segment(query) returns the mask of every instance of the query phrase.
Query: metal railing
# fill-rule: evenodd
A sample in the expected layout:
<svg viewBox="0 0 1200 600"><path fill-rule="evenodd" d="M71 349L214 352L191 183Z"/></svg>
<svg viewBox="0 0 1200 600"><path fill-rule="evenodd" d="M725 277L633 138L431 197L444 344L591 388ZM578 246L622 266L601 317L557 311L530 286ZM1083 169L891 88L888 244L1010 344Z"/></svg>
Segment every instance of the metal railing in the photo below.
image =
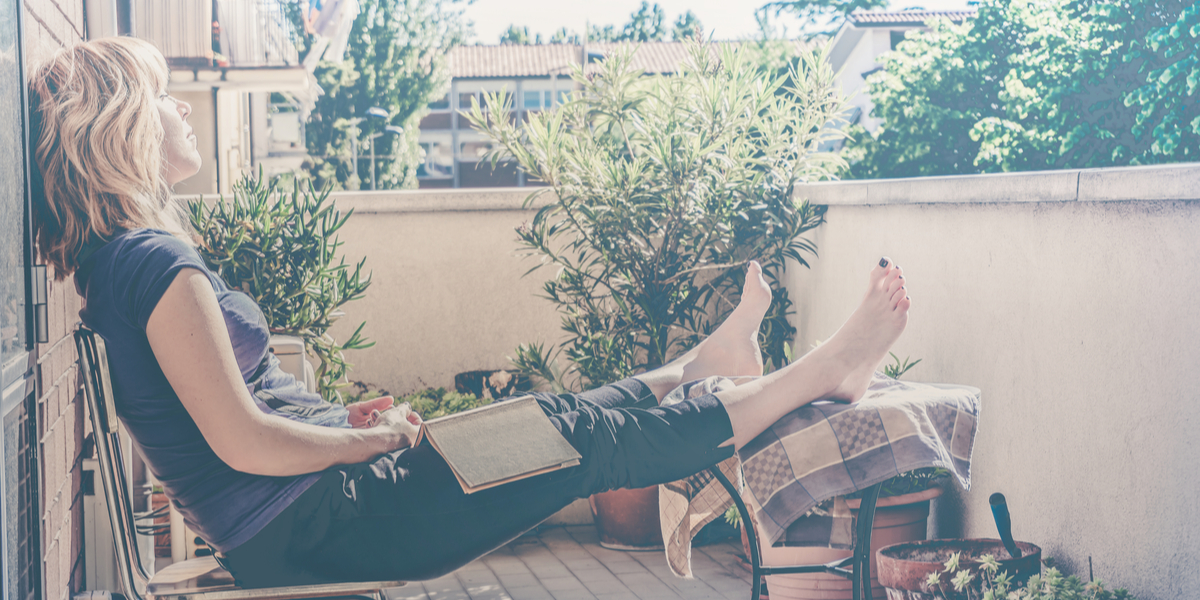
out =
<svg viewBox="0 0 1200 600"><path fill-rule="evenodd" d="M300 64L294 40L293 26L287 15L283 0L132 0L134 34L155 44L162 52L172 66L193 67L266 67L295 66Z"/></svg>

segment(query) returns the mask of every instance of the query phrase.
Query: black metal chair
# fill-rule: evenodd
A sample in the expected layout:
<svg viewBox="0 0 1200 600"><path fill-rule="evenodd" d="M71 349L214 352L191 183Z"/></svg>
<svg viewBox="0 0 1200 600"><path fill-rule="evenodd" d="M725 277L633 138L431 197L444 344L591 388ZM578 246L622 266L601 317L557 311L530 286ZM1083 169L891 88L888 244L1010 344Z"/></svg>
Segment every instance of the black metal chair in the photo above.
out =
<svg viewBox="0 0 1200 600"><path fill-rule="evenodd" d="M851 556L826 564L779 566L762 566L757 537L754 526L745 526L751 522L752 517L738 490L721 471L718 465L709 470L731 496L737 508L746 532L750 555L748 559L752 569L752 582L751 600L759 600L764 575L773 575L808 573L828 573L852 580L852 600L869 600L871 596L871 537L876 505L882 484L871 485L864 491L856 523L856 542Z"/></svg>
<svg viewBox="0 0 1200 600"><path fill-rule="evenodd" d="M124 469L106 351L102 338L81 325L75 334L85 393L93 427L98 463L114 537L114 547L120 578L126 594L134 600L262 600L290 598L362 598L384 600L383 589L403 586L406 582L396 581L330 584L252 589L239 588L230 574L211 556L186 560L171 565L150 576L143 567L137 542L129 486Z"/></svg>

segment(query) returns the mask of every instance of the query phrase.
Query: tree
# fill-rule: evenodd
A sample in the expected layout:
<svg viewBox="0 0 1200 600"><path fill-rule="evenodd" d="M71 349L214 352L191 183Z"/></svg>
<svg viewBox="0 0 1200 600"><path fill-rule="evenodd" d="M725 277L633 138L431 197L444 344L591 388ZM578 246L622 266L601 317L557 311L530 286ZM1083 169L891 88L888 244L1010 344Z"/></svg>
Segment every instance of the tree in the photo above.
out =
<svg viewBox="0 0 1200 600"><path fill-rule="evenodd" d="M690 10L689 10L677 18L671 31L671 37L672 41L682 41L704 36L704 29L703 25L696 15Z"/></svg>
<svg viewBox="0 0 1200 600"><path fill-rule="evenodd" d="M541 44L542 40L541 34L537 34L531 39L528 27L518 27L515 25L510 25L509 29L500 36L500 44L505 45L518 45Z"/></svg>
<svg viewBox="0 0 1200 600"><path fill-rule="evenodd" d="M366 158L370 137L390 125L401 126L404 136L384 135L376 138L377 172L378 187L384 189L416 187L416 169L419 162L418 125L430 101L444 94L449 84L448 51L463 40L465 31L458 0L361 0L361 11L354 23L344 62L321 61L314 74L324 93L317 101L306 126L307 148L311 158L307 170L318 189L328 184L337 189L357 189L370 178L371 164ZM386 120L364 119L370 107L383 107L389 115ZM357 128L358 164L352 159L351 139Z"/></svg>
<svg viewBox="0 0 1200 600"><path fill-rule="evenodd" d="M873 8L883 8L888 6L888 0L774 0L766 4L759 9L760 17L764 17L768 14L778 15L785 12L791 13L800 19L804 28L813 28L827 32L836 28L841 20L856 10L869 10Z"/></svg>
<svg viewBox="0 0 1200 600"><path fill-rule="evenodd" d="M643 0L639 8L631 13L629 21L619 28L614 25L589 25L587 32L587 40L601 42L620 42L624 41L639 42L672 40L679 41L693 38L703 33L703 26L694 13L690 10L679 16L672 27L668 28L665 11L656 3L652 5ZM560 43L581 44L584 36L568 30L564 27L555 32L550 39L550 43ZM513 39L528 39L528 29L511 26L509 32L502 36L502 44L513 31L524 32L524 38L518 37ZM535 43L542 43L539 35ZM515 41L511 43L529 43Z"/></svg>
<svg viewBox="0 0 1200 600"><path fill-rule="evenodd" d="M666 18L663 10L657 3L650 5L647 1L643 0L638 10L633 13L629 22L624 26L620 39L615 41L631 41L636 42L663 41L668 33L664 23Z"/></svg>
<svg viewBox="0 0 1200 600"><path fill-rule="evenodd" d="M1154 142L1134 160L1141 163L1196 161L1200 152L1200 77L1200 3L1166 2L1157 3L1152 0L1132 0L1133 14L1142 13L1151 18L1162 17L1159 26L1152 29L1140 44L1133 45L1126 54L1127 60L1134 61L1144 58L1152 66L1147 75L1146 83L1126 96L1125 105L1140 107L1133 131L1140 136L1149 133ZM1103 10L1108 19L1119 19L1120 7L1108 3ZM1169 20L1179 7L1177 20Z"/></svg>
<svg viewBox="0 0 1200 600"><path fill-rule="evenodd" d="M942 21L933 23L930 32L910 33L893 54L883 57L883 70L869 78L874 116L884 121L873 137L860 126L849 131L854 141L845 150L852 178L901 177L987 172L1096 167L1191 159L1196 156L1196 102L1188 100L1188 75L1195 72L1195 35L1189 28L1194 10L1185 8L1183 0L985 0L975 17L957 26Z"/></svg>
<svg viewBox="0 0 1200 600"><path fill-rule="evenodd" d="M577 33L572 32L563 26L553 34L549 43L554 44L578 44L582 43L582 37Z"/></svg>

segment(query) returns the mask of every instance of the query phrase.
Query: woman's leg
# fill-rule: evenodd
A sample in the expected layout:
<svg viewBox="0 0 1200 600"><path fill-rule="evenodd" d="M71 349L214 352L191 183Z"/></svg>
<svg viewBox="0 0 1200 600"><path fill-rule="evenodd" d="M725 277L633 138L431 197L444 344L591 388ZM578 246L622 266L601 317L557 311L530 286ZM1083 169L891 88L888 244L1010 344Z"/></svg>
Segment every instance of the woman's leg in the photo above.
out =
<svg viewBox="0 0 1200 600"><path fill-rule="evenodd" d="M762 320L771 303L771 290L762 275L761 266L755 261L748 266L746 279L739 304L714 333L688 352L661 368L633 377L648 386L659 400L680 384L712 376L722 376L731 378L762 375L763 365L757 338Z"/></svg>
<svg viewBox="0 0 1200 600"><path fill-rule="evenodd" d="M259 535L230 554L233 569L250 586L277 585L303 577L339 580L424 579L446 573L516 537L576 498L617 487L642 487L688 476L733 454L733 446L741 447L789 411L821 397L836 397L854 401L863 395L871 373L903 330L909 305L899 270L885 260L871 272L865 300L833 338L795 363L767 377L732 389L669 406L646 409L608 408L580 403L576 409L559 415L542 403L549 419L583 456L580 466L465 495L441 457L426 444L382 457L373 463L332 471ZM727 349L710 344L663 373L651 374L649 386L708 376L718 366L705 364ZM254 561L280 554L270 568L254 569Z"/></svg>
<svg viewBox="0 0 1200 600"><path fill-rule="evenodd" d="M832 338L794 363L769 375L716 394L727 410L733 427L733 446L740 448L789 412L818 399L831 398L855 401L864 394L872 374L905 327L910 306L902 270L886 257L869 273L867 293L859 307ZM741 303L717 331L693 350L660 369L635 377L652 389L659 399L680 383L712 376L736 377L761 375L762 366L757 338L760 323L770 303L770 291L756 262L749 267Z"/></svg>
<svg viewBox="0 0 1200 600"><path fill-rule="evenodd" d="M855 401L863 397L873 373L905 328L911 301L908 297L902 270L885 257L869 274L868 289L861 304L833 337L794 363L767 376L716 394L728 411L734 433L731 443L739 449L788 413L817 399L828 398Z"/></svg>

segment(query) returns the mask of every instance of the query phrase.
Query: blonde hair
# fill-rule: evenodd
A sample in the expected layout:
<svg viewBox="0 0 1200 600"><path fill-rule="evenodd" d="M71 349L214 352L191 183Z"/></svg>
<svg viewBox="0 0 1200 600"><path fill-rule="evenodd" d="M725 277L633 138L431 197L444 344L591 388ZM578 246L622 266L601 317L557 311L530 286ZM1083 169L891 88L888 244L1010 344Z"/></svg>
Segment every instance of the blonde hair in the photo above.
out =
<svg viewBox="0 0 1200 600"><path fill-rule="evenodd" d="M79 254L93 238L107 239L119 230L145 227L160 228L186 239L181 211L172 200L164 174L163 130L155 102L166 87L170 71L161 53L150 43L127 36L86 42L60 50L30 75L35 160L44 184L44 202L36 201L35 234L41 256L55 267L57 279L63 279L77 269Z"/></svg>

